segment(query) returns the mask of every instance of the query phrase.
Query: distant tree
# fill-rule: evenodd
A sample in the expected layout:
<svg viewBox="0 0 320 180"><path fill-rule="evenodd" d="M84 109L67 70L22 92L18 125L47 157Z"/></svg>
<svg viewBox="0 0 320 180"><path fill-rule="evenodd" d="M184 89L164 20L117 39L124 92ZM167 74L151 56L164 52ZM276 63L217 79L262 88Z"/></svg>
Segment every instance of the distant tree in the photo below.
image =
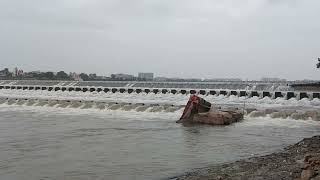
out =
<svg viewBox="0 0 320 180"><path fill-rule="evenodd" d="M8 68L4 68L4 70L3 70L5 74L10 74L9 69Z"/></svg>
<svg viewBox="0 0 320 180"><path fill-rule="evenodd" d="M90 79L95 79L97 77L96 73L91 73L93 74L89 74Z"/></svg>
<svg viewBox="0 0 320 180"><path fill-rule="evenodd" d="M68 75L68 74L63 71L59 71L56 76L57 79L64 79L62 80L70 79Z"/></svg>
<svg viewBox="0 0 320 180"><path fill-rule="evenodd" d="M88 75L86 73L82 73L79 75L82 80L84 81L88 81L90 79Z"/></svg>
<svg viewBox="0 0 320 180"><path fill-rule="evenodd" d="M46 72L41 75L46 79L51 80L55 79L54 73L52 72Z"/></svg>
<svg viewBox="0 0 320 180"><path fill-rule="evenodd" d="M320 68L320 58L318 58L317 68Z"/></svg>

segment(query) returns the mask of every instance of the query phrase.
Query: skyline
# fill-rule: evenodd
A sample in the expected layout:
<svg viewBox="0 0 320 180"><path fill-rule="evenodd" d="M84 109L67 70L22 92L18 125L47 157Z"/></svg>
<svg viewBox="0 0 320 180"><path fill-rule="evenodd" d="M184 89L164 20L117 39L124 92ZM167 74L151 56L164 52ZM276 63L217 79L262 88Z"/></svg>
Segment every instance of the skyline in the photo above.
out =
<svg viewBox="0 0 320 180"><path fill-rule="evenodd" d="M10 71L8 72L14 73L14 72L17 67L17 70L21 71L24 73L31 73L36 72L47 73L45 72L55 73L55 74L62 71L63 72L71 74L90 74L94 74L100 77L110 77L113 75L130 75L137 77L141 73L150 73L154 74L154 78L159 78L178 79L197 79L204 80L223 79L237 79L245 81L249 80L249 81L253 80L254 82L255 80L260 81L258 80L267 81L262 79L276 79L273 81L284 81L282 80L291 81L309 80L314 81L319 81L319 79L289 79L277 77L267 76L258 77L254 79L245 78L237 77L210 77L206 78L196 77L185 77L171 76L173 77L167 76L160 76L151 72L135 72L130 74L130 73L119 72L111 73L102 73L100 74L96 72L83 72L77 71L73 72L69 71L66 71L62 69L58 69L57 71L43 70L39 69L33 70L27 70L20 68L19 69L16 65L14 68L4 67L2 69L0 65L0 71L6 69L6 68Z"/></svg>
<svg viewBox="0 0 320 180"><path fill-rule="evenodd" d="M26 71L39 70L50 71L83 72L88 73L92 72L103 75L108 75L119 72L130 74L136 74L140 72L152 72L159 76L193 78L228 78L259 79L263 77L276 77L290 80L309 79L319 80L319 70L315 66L319 54L320 30L320 24L316 20L320 18L320 2L315 0L308 1L276 0L246 0L241 2L234 0L195 1L191 0L184 1L154 0L146 1L112 0L108 1L96 0L68 0L46 1L36 0L31 2L14 0L1 0L0 5L0 50L1 67L13 68L17 65Z"/></svg>

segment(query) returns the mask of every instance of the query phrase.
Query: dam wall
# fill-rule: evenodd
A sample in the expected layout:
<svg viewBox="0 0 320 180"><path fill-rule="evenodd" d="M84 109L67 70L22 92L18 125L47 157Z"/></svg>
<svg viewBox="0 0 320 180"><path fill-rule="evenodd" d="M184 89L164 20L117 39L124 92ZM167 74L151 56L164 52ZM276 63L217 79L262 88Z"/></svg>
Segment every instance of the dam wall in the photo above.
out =
<svg viewBox="0 0 320 180"><path fill-rule="evenodd" d="M288 86L288 82L275 82L253 81L227 81L205 82L167 82L145 81L56 81L34 80L0 80L0 85L13 85L18 86L18 85L22 86L26 85L33 86L65 86L70 87L68 86L93 87L122 87L141 88L164 89L170 89L174 88L179 89L221 89L240 90L238 89L245 90L256 90L260 91L265 90L273 91L278 90L289 90L291 86Z"/></svg>
<svg viewBox="0 0 320 180"><path fill-rule="evenodd" d="M194 94L206 96L209 95L214 95L233 96L250 98L254 97L259 98L263 98L268 97L274 99L280 98L287 99L295 98L296 99L320 99L320 91L316 91L312 92L308 91L296 91L291 89L284 83L256 82L211 82L209 83L199 82L125 82L121 81L117 82L116 81L98 82L78 82L68 81L64 82L58 81L0 81L0 89L43 91L66 91L109 93L127 93L129 94L134 93L141 94L139 93L154 94L180 94L185 95Z"/></svg>

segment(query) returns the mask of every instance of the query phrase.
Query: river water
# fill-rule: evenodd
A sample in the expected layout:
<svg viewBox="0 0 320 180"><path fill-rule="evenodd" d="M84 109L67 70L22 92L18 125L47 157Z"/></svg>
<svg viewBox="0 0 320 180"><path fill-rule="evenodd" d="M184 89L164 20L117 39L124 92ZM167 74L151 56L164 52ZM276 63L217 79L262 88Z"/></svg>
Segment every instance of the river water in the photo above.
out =
<svg viewBox="0 0 320 180"><path fill-rule="evenodd" d="M70 105L62 106L43 104L14 103L2 102L0 106L0 179L12 180L21 179L29 180L46 179L66 179L71 180L104 179L166 179L190 171L195 168L235 161L239 159L277 151L304 138L319 134L320 122L311 120L273 119L266 117L251 118L246 116L244 121L228 126L184 126L175 122L181 114L182 108L173 112L161 111L139 111L133 110L127 111L120 109L112 110L105 108L96 108L92 106L83 108ZM168 104L180 105L186 102L188 96L172 95L128 95L114 94L49 92L13 90L0 90L0 97L63 99L81 99L93 101L103 100L110 101L153 103L157 102ZM318 101L302 101L238 99L234 97L207 97L212 101L216 101L222 104L240 104L244 101L251 105L271 107L283 106L308 107L318 108Z"/></svg>

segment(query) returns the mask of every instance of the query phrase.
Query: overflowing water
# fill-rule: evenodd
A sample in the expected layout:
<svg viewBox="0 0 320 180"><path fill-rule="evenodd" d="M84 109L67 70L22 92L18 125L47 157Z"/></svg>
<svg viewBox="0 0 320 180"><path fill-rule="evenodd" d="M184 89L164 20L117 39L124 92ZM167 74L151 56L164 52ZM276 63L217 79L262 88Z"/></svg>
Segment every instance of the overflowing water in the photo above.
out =
<svg viewBox="0 0 320 180"><path fill-rule="evenodd" d="M275 90L282 91L286 91L292 89L288 84L294 82L280 82L258 81L229 81L231 82L226 81L204 82L156 82L152 81L148 82L140 81L79 81L47 81L39 80L41 81L29 80L0 80L0 85L18 85L22 86L26 85L33 86L40 86L44 85L49 86L63 86L68 87L81 86L86 87L90 86L99 87L115 87L148 88L179 88L212 89L227 89L258 90L277 91Z"/></svg>
<svg viewBox="0 0 320 180"><path fill-rule="evenodd" d="M287 100L281 98L275 99L243 98L232 96L205 96L204 98L218 106L255 108L255 111L249 112L244 121L228 126L185 126L174 123L179 117L189 96L178 94L134 94L85 92L63 92L10 90L1 89L0 94L0 179L24 179L28 180L41 179L66 179L70 180L87 179L164 179L178 175L196 168L227 162L277 151L288 145L310 136L319 134L320 123L310 118L292 118L292 114L302 111L320 112L320 102L317 98L311 101L306 99L300 100L293 99ZM269 109L284 109L289 115L277 114Z"/></svg>

